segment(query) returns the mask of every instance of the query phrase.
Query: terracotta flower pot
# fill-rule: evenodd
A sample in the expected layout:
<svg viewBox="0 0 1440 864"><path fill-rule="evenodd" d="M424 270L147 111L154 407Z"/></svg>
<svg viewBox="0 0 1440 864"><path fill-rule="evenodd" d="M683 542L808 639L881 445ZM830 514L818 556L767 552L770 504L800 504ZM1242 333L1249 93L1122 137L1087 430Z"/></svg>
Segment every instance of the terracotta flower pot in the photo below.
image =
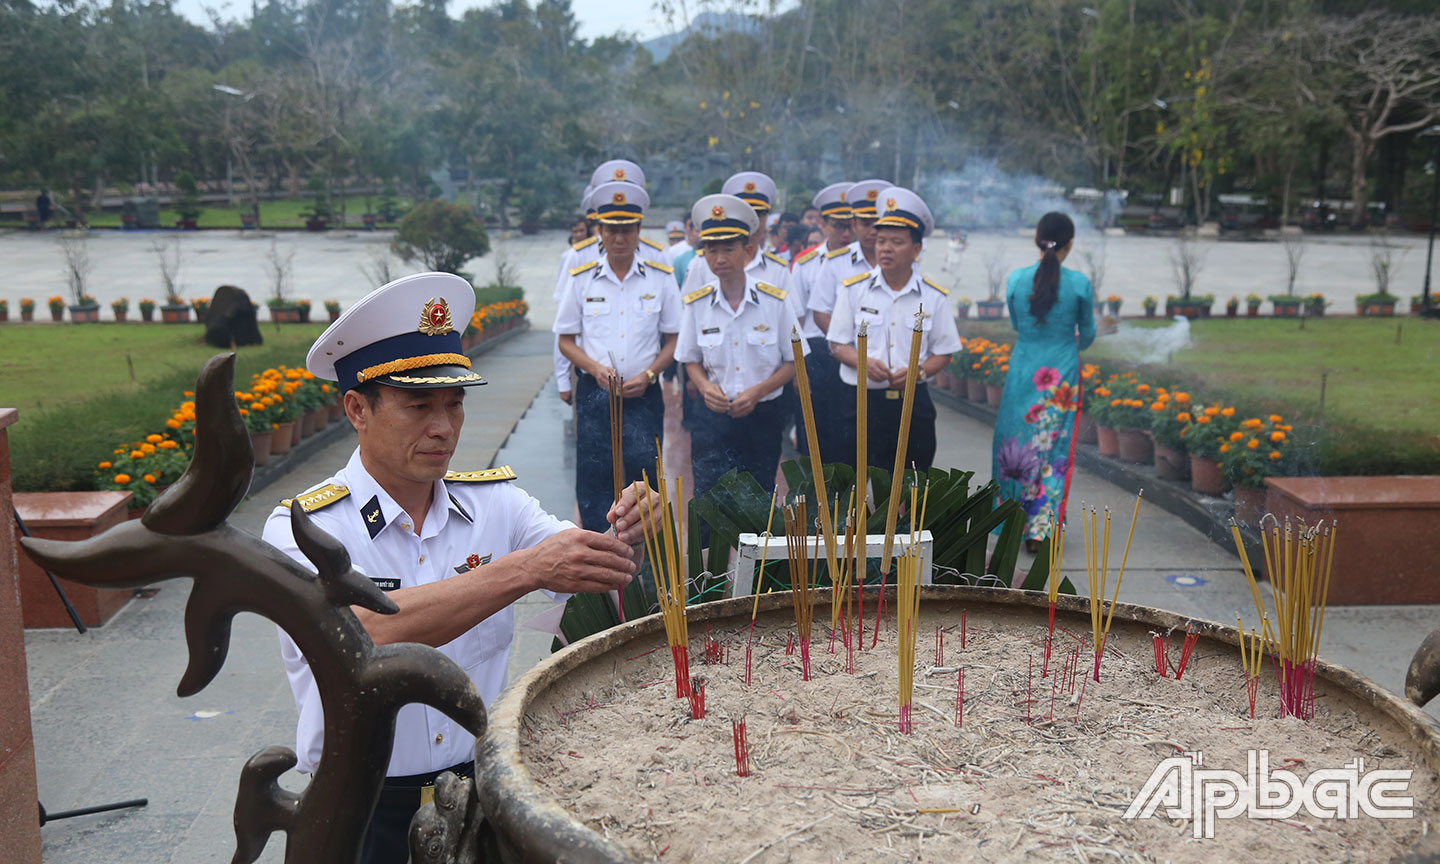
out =
<svg viewBox="0 0 1440 864"><path fill-rule="evenodd" d="M1087 413L1081 412L1076 422L1075 434L1079 444L1095 445L1097 441L1097 428L1092 416Z"/></svg>
<svg viewBox="0 0 1440 864"><path fill-rule="evenodd" d="M1259 305L1247 305L1247 316L1252 318L1259 317L1260 307Z"/></svg>
<svg viewBox="0 0 1440 864"><path fill-rule="evenodd" d="M1147 430L1131 428L1117 428L1115 432L1117 440L1118 457L1121 461L1133 464L1152 464L1154 459L1154 447L1153 442Z"/></svg>
<svg viewBox="0 0 1440 864"><path fill-rule="evenodd" d="M985 386L986 392L986 402L990 407L999 409L1003 395L1003 386L986 384Z"/></svg>
<svg viewBox="0 0 1440 864"><path fill-rule="evenodd" d="M299 445L302 439L302 420L298 419L292 422L292 428L291 447L293 448Z"/></svg>
<svg viewBox="0 0 1440 864"><path fill-rule="evenodd" d="M1244 486L1235 486L1234 491L1234 519L1243 525L1258 526L1259 522L1265 511L1266 501L1266 489Z"/></svg>
<svg viewBox="0 0 1440 864"><path fill-rule="evenodd" d="M986 386L983 379L970 377L965 379L966 387L966 398L973 402L981 403L986 401Z"/></svg>
<svg viewBox="0 0 1440 864"><path fill-rule="evenodd" d="M1119 446L1116 428L1097 425L1096 430L1098 448L1101 455L1111 457L1119 457Z"/></svg>
<svg viewBox="0 0 1440 864"><path fill-rule="evenodd" d="M314 428L317 433L328 426L330 413L328 405L321 405L314 409L310 412L314 419Z"/></svg>
<svg viewBox="0 0 1440 864"><path fill-rule="evenodd" d="M328 405L329 417L330 422L338 422L345 419L345 415L343 405L338 402Z"/></svg>
<svg viewBox="0 0 1440 864"><path fill-rule="evenodd" d="M1163 445L1156 443L1154 447L1154 461L1157 479L1175 481L1181 481L1189 479L1190 473L1190 463L1186 454Z"/></svg>
<svg viewBox="0 0 1440 864"><path fill-rule="evenodd" d="M273 431L267 430L258 432L250 432L249 436L254 456L254 464L258 466L268 463L272 453Z"/></svg>
<svg viewBox="0 0 1440 864"><path fill-rule="evenodd" d="M52 315L52 321L58 323L63 321L64 307L50 307L51 317Z"/></svg>
<svg viewBox="0 0 1440 864"><path fill-rule="evenodd" d="M141 308L140 310L142 321L146 323L149 323L153 321L154 313L154 308L145 309L147 308Z"/></svg>
<svg viewBox="0 0 1440 864"><path fill-rule="evenodd" d="M176 305L166 305L161 307L162 319L163 323L185 323L189 321L191 312L191 308L186 304L181 303Z"/></svg>
<svg viewBox="0 0 1440 864"><path fill-rule="evenodd" d="M114 320L117 322L123 323L127 320L128 310L124 311L120 310L113 310Z"/></svg>
<svg viewBox="0 0 1440 864"><path fill-rule="evenodd" d="M316 431L314 411L308 410L302 414L298 425L300 438L307 438L313 435Z"/></svg>
<svg viewBox="0 0 1440 864"><path fill-rule="evenodd" d="M293 444L295 423L291 420L279 424L274 433L271 448L272 455L284 455L289 452Z"/></svg>
<svg viewBox="0 0 1440 864"><path fill-rule="evenodd" d="M34 312L33 308L28 310L22 308L21 313L21 322L33 322L34 316Z"/></svg>
<svg viewBox="0 0 1440 864"><path fill-rule="evenodd" d="M1190 458L1191 474L1191 489L1201 494L1213 496L1221 496L1224 491L1224 479L1219 463L1214 460L1191 454Z"/></svg>

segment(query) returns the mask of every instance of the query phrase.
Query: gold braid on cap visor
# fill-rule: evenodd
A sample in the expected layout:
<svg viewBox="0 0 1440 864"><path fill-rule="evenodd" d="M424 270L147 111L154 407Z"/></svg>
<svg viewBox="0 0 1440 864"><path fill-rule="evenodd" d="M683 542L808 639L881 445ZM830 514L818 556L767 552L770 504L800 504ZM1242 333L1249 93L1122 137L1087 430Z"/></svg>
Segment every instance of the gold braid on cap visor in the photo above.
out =
<svg viewBox="0 0 1440 864"><path fill-rule="evenodd" d="M876 221L876 227L907 227L920 230L921 226L917 221L898 215L886 215Z"/></svg>
<svg viewBox="0 0 1440 864"><path fill-rule="evenodd" d="M437 353L395 360L365 368L356 374L358 384L384 375L437 365L457 365L468 369L472 366L470 359L464 355L452 353Z"/></svg>

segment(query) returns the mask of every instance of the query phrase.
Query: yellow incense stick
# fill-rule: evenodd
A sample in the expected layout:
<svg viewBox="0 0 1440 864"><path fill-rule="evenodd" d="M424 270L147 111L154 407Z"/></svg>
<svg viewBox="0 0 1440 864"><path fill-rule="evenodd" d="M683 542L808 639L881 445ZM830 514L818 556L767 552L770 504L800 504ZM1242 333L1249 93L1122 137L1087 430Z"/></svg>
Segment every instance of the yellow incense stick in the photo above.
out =
<svg viewBox="0 0 1440 864"><path fill-rule="evenodd" d="M752 607L752 623L755 619L758 611L758 601L761 593L760 589L763 578L763 571L768 555L768 542L771 536L771 530L778 491L778 485L772 492L772 497L767 515L767 522L761 546L762 553L759 566L753 586L754 600Z"/></svg>
<svg viewBox="0 0 1440 864"><path fill-rule="evenodd" d="M798 329L792 328L792 357L795 369L795 379L797 395L801 405L814 483L826 553L827 572L833 585L837 574L836 541L834 526L826 503L828 499L818 441L813 407L801 339Z"/></svg>
<svg viewBox="0 0 1440 864"><path fill-rule="evenodd" d="M1125 545L1121 563L1111 600L1110 607L1102 634L1102 638L1108 634L1115 606L1128 559L1128 555L1133 538L1143 491L1143 488L1137 494L1132 520Z"/></svg>
<svg viewBox="0 0 1440 864"><path fill-rule="evenodd" d="M867 375L857 369L856 406L856 476L855 482L860 503L857 512L864 515L867 511L866 500L868 481L868 397ZM861 322L857 330L857 354L860 364L866 364L868 356L868 322Z"/></svg>
<svg viewBox="0 0 1440 864"><path fill-rule="evenodd" d="M891 479L891 493L887 510L886 530L882 554L881 569L882 577L889 572L895 532L898 517L899 499L896 493L896 485L900 482L906 455L913 408L915 387L917 380L924 314L922 305L916 314L912 332L911 346L904 388L899 430ZM861 379L857 387L869 388Z"/></svg>

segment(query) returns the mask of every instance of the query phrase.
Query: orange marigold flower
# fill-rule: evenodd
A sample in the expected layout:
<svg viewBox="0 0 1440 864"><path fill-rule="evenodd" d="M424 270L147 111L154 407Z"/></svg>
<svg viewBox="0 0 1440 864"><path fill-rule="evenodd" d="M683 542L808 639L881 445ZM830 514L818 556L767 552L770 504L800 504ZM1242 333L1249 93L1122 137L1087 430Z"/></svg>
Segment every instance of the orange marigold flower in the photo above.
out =
<svg viewBox="0 0 1440 864"><path fill-rule="evenodd" d="M164 439L162 435L152 433L152 434L146 436L145 441L152 444L157 444Z"/></svg>
<svg viewBox="0 0 1440 864"><path fill-rule="evenodd" d="M1103 387L1099 387L1095 391L1098 396L1103 397L1108 397L1112 395L1112 391L1107 388Z"/></svg>
<svg viewBox="0 0 1440 864"><path fill-rule="evenodd" d="M1149 392L1151 388L1149 384L1141 384L1137 386L1137 393L1144 394Z"/></svg>
<svg viewBox="0 0 1440 864"><path fill-rule="evenodd" d="M1253 450L1258 448L1260 444L1259 440L1252 438L1247 443L1248 448Z"/></svg>
<svg viewBox="0 0 1440 864"><path fill-rule="evenodd" d="M183 395L187 398L194 398L195 395L193 391L183 391Z"/></svg>
<svg viewBox="0 0 1440 864"><path fill-rule="evenodd" d="M1244 439L1244 433L1239 431L1234 431L1229 437L1230 442L1238 442Z"/></svg>
<svg viewBox="0 0 1440 864"><path fill-rule="evenodd" d="M1196 418L1196 422L1199 424L1209 424L1211 421L1211 416L1203 414Z"/></svg>
<svg viewBox="0 0 1440 864"><path fill-rule="evenodd" d="M1189 394L1182 391L1175 394L1174 397L1176 402L1183 405L1188 403L1192 400Z"/></svg>
<svg viewBox="0 0 1440 864"><path fill-rule="evenodd" d="M1227 418L1232 417L1236 413L1235 408L1231 407L1226 407L1220 412L1222 416Z"/></svg>
<svg viewBox="0 0 1440 864"><path fill-rule="evenodd" d="M1164 411L1167 407L1166 403L1162 401L1157 401L1150 406L1150 410L1154 412L1159 412Z"/></svg>
<svg viewBox="0 0 1440 864"><path fill-rule="evenodd" d="M179 447L178 441L170 440L164 440L157 446L161 449L171 450Z"/></svg>
<svg viewBox="0 0 1440 864"><path fill-rule="evenodd" d="M1273 414L1268 417L1269 422L1273 424L1277 424L1281 423L1283 419L1281 415Z"/></svg>
<svg viewBox="0 0 1440 864"><path fill-rule="evenodd" d="M133 450L130 454L130 458L135 459L143 459L146 454L141 450Z"/></svg>
<svg viewBox="0 0 1440 864"><path fill-rule="evenodd" d="M112 467L112 462L108 461L102 461L98 463L98 469L108 469Z"/></svg>
<svg viewBox="0 0 1440 864"><path fill-rule="evenodd" d="M141 445L140 449L147 455L152 454L156 451L155 445L147 442L147 443Z"/></svg>
<svg viewBox="0 0 1440 864"><path fill-rule="evenodd" d="M1283 458L1281 453L1277 450L1272 450L1269 455L1269 459L1272 461L1277 461Z"/></svg>
<svg viewBox="0 0 1440 864"><path fill-rule="evenodd" d="M1283 431L1287 433L1291 432L1293 428L1290 424L1281 424L1278 428Z"/></svg>
<svg viewBox="0 0 1440 864"><path fill-rule="evenodd" d="M248 416L249 411L247 409L241 408L238 411L240 416L243 417Z"/></svg>
<svg viewBox="0 0 1440 864"><path fill-rule="evenodd" d="M156 478L154 474L147 473L143 477L144 481L148 483L153 484L156 482Z"/></svg>
<svg viewBox="0 0 1440 864"><path fill-rule="evenodd" d="M1112 407L1116 407L1120 406L1123 400L1117 398L1111 400L1110 405Z"/></svg>
<svg viewBox="0 0 1440 864"><path fill-rule="evenodd" d="M178 419L172 418L166 422L167 427L174 429L179 429L182 424Z"/></svg>
<svg viewBox="0 0 1440 864"><path fill-rule="evenodd" d="M1209 417L1213 417L1220 413L1220 409L1214 406L1211 406L1204 409L1204 414Z"/></svg>
<svg viewBox="0 0 1440 864"><path fill-rule="evenodd" d="M1286 436L1284 432L1279 430L1270 432L1270 441L1278 443L1285 440Z"/></svg>
<svg viewBox="0 0 1440 864"><path fill-rule="evenodd" d="M1192 415L1188 412L1180 412L1177 416L1177 420L1184 423L1189 423L1192 419Z"/></svg>
<svg viewBox="0 0 1440 864"><path fill-rule="evenodd" d="M1227 453L1231 446L1227 443L1220 445L1219 452L1223 453Z"/></svg>
<svg viewBox="0 0 1440 864"><path fill-rule="evenodd" d="M127 474L121 473L114 476L113 480L116 484L123 485L127 484L131 482L131 477Z"/></svg>

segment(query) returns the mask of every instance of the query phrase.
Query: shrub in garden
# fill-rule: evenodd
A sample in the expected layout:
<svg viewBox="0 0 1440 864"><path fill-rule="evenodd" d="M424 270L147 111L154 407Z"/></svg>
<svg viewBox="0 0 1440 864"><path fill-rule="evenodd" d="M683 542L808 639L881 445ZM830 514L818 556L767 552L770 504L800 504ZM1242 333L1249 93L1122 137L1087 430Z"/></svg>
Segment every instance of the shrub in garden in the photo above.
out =
<svg viewBox="0 0 1440 864"><path fill-rule="evenodd" d="M406 262L418 260L430 270L459 274L460 269L468 260L486 254L490 247L488 236L481 222L469 209L444 201L436 200L425 202L414 207L400 221L392 247L395 253Z"/></svg>
<svg viewBox="0 0 1440 864"><path fill-rule="evenodd" d="M1220 460L1225 476L1232 485L1251 488L1262 488L1266 477L1293 474L1292 450L1289 436L1292 426L1284 423L1282 415L1272 414L1265 419L1249 418L1238 424L1238 428L1228 434L1220 448Z"/></svg>

